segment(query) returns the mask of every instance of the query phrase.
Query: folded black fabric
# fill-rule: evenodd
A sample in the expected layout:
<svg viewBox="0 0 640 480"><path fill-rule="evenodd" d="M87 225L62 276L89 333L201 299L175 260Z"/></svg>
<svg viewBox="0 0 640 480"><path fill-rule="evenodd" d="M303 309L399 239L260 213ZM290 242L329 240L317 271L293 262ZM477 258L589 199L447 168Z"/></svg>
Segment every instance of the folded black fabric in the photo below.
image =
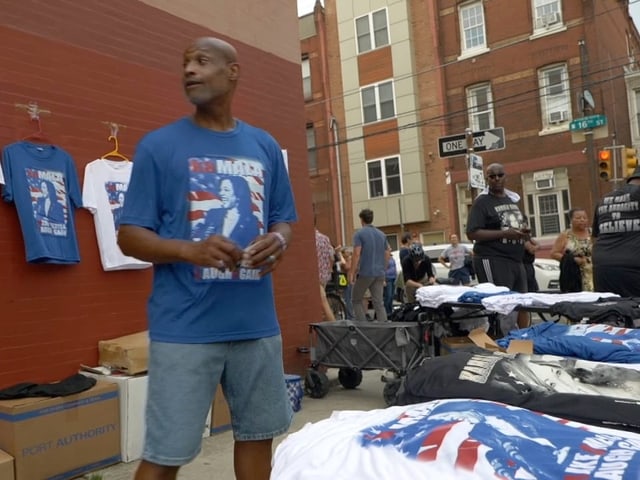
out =
<svg viewBox="0 0 640 480"><path fill-rule="evenodd" d="M0 390L0 400L17 399L31 397L62 397L82 392L91 388L97 383L96 379L77 373L58 382L44 384L40 384L25 382L16 384L7 388Z"/></svg>
<svg viewBox="0 0 640 480"><path fill-rule="evenodd" d="M543 355L524 355L506 356L501 354L457 352L448 355L427 359L420 365L410 370L404 379L396 400L397 405L420 403L438 399L473 398L500 402L588 424L640 433L640 401L634 393L640 384L640 372L605 363L601 363L590 372L585 372L583 368L576 368L576 358L562 358L550 359ZM595 394L572 393L574 381L590 385L593 391L599 386L607 387Z"/></svg>

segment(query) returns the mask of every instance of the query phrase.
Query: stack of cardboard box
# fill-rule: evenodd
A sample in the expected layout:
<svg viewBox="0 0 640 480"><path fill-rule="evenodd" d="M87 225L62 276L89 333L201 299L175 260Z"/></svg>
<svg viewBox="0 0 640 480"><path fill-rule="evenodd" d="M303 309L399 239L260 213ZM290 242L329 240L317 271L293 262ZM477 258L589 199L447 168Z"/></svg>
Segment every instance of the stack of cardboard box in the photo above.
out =
<svg viewBox="0 0 640 480"><path fill-rule="evenodd" d="M7 455L0 453L0 479L35 480L54 478L61 480L75 478L83 474L120 461L120 423L117 385L99 381L95 386L83 392L62 397L34 397L0 401L0 448L12 456L14 461L9 460Z"/></svg>

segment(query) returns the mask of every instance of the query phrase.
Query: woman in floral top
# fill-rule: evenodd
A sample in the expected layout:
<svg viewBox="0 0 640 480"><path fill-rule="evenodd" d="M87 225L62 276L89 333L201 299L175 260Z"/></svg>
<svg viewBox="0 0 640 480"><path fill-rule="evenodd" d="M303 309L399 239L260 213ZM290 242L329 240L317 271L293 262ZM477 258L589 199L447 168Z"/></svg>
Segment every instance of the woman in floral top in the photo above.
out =
<svg viewBox="0 0 640 480"><path fill-rule="evenodd" d="M571 224L571 228L558 236L551 251L551 257L560 261L566 253L572 256L574 261L579 267L582 279L582 291L594 291L593 283L592 264L591 258L592 252L592 241L587 213L583 208L574 208L569 211L569 216Z"/></svg>

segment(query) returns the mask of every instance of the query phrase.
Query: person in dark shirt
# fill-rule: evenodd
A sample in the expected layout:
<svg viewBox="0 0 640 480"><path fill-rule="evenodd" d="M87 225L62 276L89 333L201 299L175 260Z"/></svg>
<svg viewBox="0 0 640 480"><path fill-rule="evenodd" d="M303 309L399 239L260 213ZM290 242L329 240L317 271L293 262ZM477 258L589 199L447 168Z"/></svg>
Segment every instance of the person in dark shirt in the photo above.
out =
<svg viewBox="0 0 640 480"><path fill-rule="evenodd" d="M416 301L416 292L418 288L427 285L433 285L435 282L435 277L430 259L424 254L423 246L419 243L413 243L410 247L408 255L403 259L401 263L405 287L405 293L407 302L412 303Z"/></svg>
<svg viewBox="0 0 640 480"><path fill-rule="evenodd" d="M525 268L523 262L525 243L530 237L530 231L518 206L519 195L505 188L506 176L503 165L495 163L487 166L486 175L487 189L479 194L472 204L466 229L467 237L474 242L474 251L473 264L479 283L491 282L495 285L507 287L511 290L526 293L528 288ZM529 313L521 310L518 314L518 326L523 329L530 324ZM504 330L509 330L510 326L505 325Z"/></svg>
<svg viewBox="0 0 640 480"><path fill-rule="evenodd" d="M624 297L640 297L640 257L637 252L640 244L640 166L627 179L626 184L604 196L595 211L592 229L592 234L594 246L592 255L594 287L596 292L609 292L618 294Z"/></svg>

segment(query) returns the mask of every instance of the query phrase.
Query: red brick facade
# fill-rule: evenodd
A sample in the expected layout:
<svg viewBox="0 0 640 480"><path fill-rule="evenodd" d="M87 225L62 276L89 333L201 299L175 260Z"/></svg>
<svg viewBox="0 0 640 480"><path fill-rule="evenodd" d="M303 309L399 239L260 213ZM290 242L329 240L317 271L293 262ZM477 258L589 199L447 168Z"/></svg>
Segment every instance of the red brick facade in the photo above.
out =
<svg viewBox="0 0 640 480"><path fill-rule="evenodd" d="M72 154L81 182L85 165L113 148L107 140L109 129L103 122L114 122L127 126L119 130L120 150L131 158L136 141L146 132L190 112L180 88L181 54L190 39L202 35L219 35L138 1L120 0L105 3L98 0L42 2L31 0L17 2L1 0L2 24L0 32L0 147L15 142L34 130L27 113L15 106L33 101L52 113L41 116L42 126L50 140ZM92 216L84 208L75 213L81 263L73 266L31 265L25 262L23 241L14 206L1 203L0 216L0 387L20 381L53 381L75 372L80 363L97 364L97 341L146 329L145 306L151 279L151 271L104 272L100 265ZM304 140L304 120L299 64L227 37L238 49L243 72L234 110L238 117L270 131L288 153L290 170L300 220L294 227L294 240L275 276L277 305L285 343L286 370L300 373L309 360L296 349L308 344L308 322L320 320L313 236L311 206ZM295 17L291 14L291 28L295 28Z"/></svg>

